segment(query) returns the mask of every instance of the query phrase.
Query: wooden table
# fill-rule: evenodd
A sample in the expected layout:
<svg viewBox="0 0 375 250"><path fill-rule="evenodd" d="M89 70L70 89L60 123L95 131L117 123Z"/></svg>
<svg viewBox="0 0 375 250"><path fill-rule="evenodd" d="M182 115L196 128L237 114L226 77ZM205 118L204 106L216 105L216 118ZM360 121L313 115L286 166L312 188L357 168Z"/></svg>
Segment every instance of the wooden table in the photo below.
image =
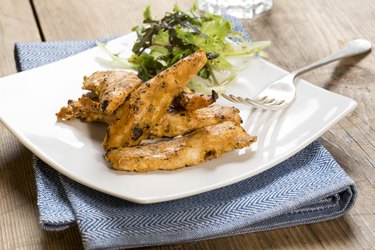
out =
<svg viewBox="0 0 375 250"><path fill-rule="evenodd" d="M262 248L297 249L335 248L340 249L375 249L375 107L375 57L373 53L368 55L338 62L304 75L304 79L335 92L354 98L359 104L355 111L341 121L321 137L321 141L358 185L359 195L354 208L344 217L326 222L271 231L224 238L181 245L156 247L151 249L258 249ZM274 6L271 12L251 21L244 21L245 26L255 40L270 40L274 44L268 49L270 61L288 70L292 70L305 65L345 46L346 42L355 38L365 38L375 42L375 6L372 0L301 0L297 1L285 0L274 0ZM131 27L141 22L143 10L147 4L151 3L155 14L160 17L166 10L170 10L175 1L163 0L156 1L136 0L127 1L123 0L0 0L0 75L4 76L17 72L14 60L14 43L20 41L84 40L129 33ZM47 232L42 230L39 225L33 169L31 161L31 154L4 126L0 124L0 249L82 249L82 244L77 228L73 228L60 232ZM184 0L179 4L185 8L189 7L192 1Z"/></svg>

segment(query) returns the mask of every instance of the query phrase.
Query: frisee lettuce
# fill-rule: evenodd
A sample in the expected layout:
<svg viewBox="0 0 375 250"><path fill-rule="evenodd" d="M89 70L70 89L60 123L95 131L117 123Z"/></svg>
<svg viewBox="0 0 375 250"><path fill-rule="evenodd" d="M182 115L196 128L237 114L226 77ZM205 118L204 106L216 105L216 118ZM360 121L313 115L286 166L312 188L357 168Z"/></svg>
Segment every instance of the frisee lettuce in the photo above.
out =
<svg viewBox="0 0 375 250"><path fill-rule="evenodd" d="M173 7L173 12L167 12L163 18L159 20L152 16L150 5L146 8L143 14L144 19L143 24L133 27L132 31L136 31L137 39L132 48L133 55L129 58L122 58L117 54L111 53L102 42L97 44L111 56L113 62L116 67L134 69L138 71L138 75L142 80L146 81L165 69L171 66L179 60L199 50L205 50L208 60L205 66L199 72L197 76L187 85L191 88L201 92L209 92L212 90L219 92L223 92L226 84L233 80L236 76L238 71L227 59L230 56L253 55L266 55L262 50L270 45L269 41L251 42L246 40L241 32L234 32L232 23L228 20L220 16L212 14L206 13L199 15L197 8L197 2L192 7L192 8L186 11L180 9L177 4Z"/></svg>

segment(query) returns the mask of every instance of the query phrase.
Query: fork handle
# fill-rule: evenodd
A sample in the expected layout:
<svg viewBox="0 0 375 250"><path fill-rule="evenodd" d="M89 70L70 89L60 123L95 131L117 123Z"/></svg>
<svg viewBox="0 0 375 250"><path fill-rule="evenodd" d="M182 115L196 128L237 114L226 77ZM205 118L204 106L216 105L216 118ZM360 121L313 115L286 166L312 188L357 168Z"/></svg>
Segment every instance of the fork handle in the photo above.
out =
<svg viewBox="0 0 375 250"><path fill-rule="evenodd" d="M314 69L319 67L330 63L337 60L341 59L358 55L367 52L371 50L372 46L370 42L364 39L357 39L350 42L347 47L344 48L335 53L332 54L313 63L297 70L292 72L295 76L297 76Z"/></svg>

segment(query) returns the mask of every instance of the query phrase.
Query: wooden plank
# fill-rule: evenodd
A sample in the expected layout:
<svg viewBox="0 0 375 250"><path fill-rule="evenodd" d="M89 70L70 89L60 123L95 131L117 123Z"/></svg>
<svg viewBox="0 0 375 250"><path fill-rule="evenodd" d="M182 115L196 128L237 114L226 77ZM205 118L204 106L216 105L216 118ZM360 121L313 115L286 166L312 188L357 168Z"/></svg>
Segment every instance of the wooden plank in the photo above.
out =
<svg viewBox="0 0 375 250"><path fill-rule="evenodd" d="M24 148L2 124L0 124L0 226L0 249L14 249L30 242L29 238L39 238L41 230L38 226L37 219L37 210L35 206L35 192L32 169L29 151ZM0 0L0 76L8 75L16 72L16 67L14 59L14 43L18 41L40 41L39 34L28 0L12 1Z"/></svg>
<svg viewBox="0 0 375 250"><path fill-rule="evenodd" d="M143 0L136 1L108 0L104 1L96 0L67 1L61 0L50 1L42 0L34 0L35 5L46 40L92 39L97 39L103 37L107 37L123 35L131 32L132 27L141 23L143 19L142 13L147 5L151 5L154 16L162 17L166 11L171 11L176 1L164 0L157 1ZM194 1L183 0L185 1L178 1L179 6L189 9Z"/></svg>
<svg viewBox="0 0 375 250"><path fill-rule="evenodd" d="M8 75L16 72L16 66L14 60L14 43L18 41L39 41L40 39L39 34L33 15L29 2L25 0L16 1L0 0L0 72L0 76Z"/></svg>
<svg viewBox="0 0 375 250"><path fill-rule="evenodd" d="M358 185L359 196L356 204L349 214L339 219L327 222L265 232L249 234L187 244L155 247L149 249L310 249L375 249L375 219L373 208L375 204L374 163L375 138L374 127L374 84L375 78L374 67L375 58L373 53L366 57L342 61L306 74L303 78L335 92L350 96L360 102L357 110L338 124L323 136L321 140L337 160ZM346 0L304 0L298 1L276 0L272 11L251 21L244 21L245 26L255 40L270 40L274 43L269 50L269 60L288 70L296 69L339 49L350 39L363 37L375 42L375 21L373 17L375 10L371 0L350 1ZM57 249L81 249L79 232L74 228L64 232L48 233L39 230L35 201L35 191L29 159L30 155L5 132L1 131L1 137L0 207L1 215L0 226L7 229L0 231L2 244L0 248L9 249L20 247L28 248L33 247ZM141 11L150 2L156 15L161 16L165 10L170 10L175 1L162 0L157 2L141 0L134 1L114 0L83 0L79 1L67 0L34 0L36 11L46 40L91 39L129 33L131 27L139 23L142 18ZM189 8L191 1L184 0L180 5ZM0 0L0 11L3 7L2 3L7 0ZM3 142L3 138L14 142ZM0 16L0 24L4 23Z"/></svg>
<svg viewBox="0 0 375 250"><path fill-rule="evenodd" d="M0 200L0 249L12 249L25 247L33 245L39 245L43 232L38 225L36 204L35 197L36 197L31 159L31 155L13 136L1 123L0 125ZM39 41L40 37L30 4L27 0L14 1L0 0L0 76L8 75L16 72L16 67L14 59L14 43L18 41Z"/></svg>
<svg viewBox="0 0 375 250"><path fill-rule="evenodd" d="M40 248L42 245L47 247L56 246L65 246L67 250L82 245L81 240L76 228L69 229L67 232L60 232L52 234L42 230L38 222L38 214L36 202L35 179L31 160L32 154L0 123L0 249L23 249ZM14 58L14 42L40 41L40 36L29 0L20 0L14 1L4 0L0 0L0 76L16 73L16 66Z"/></svg>
<svg viewBox="0 0 375 250"><path fill-rule="evenodd" d="M318 247L344 249L375 249L375 234L373 229L375 224L375 217L372 211L375 203L375 134L374 130L375 110L373 106L375 102L375 72L374 68L375 56L371 54L337 62L303 75L304 79L337 93L351 97L358 102L358 107L353 113L341 121L321 137L322 142L348 174L356 181L359 193L356 204L349 214L339 219L329 222L308 226L298 227L303 233L296 236L296 232L292 229L282 229L284 237L293 236L298 240L289 242L285 248L302 248L300 242L306 242L304 238L314 239L307 244L310 248ZM344 47L347 41L358 38L365 38L371 41L375 41L375 28L372 17L375 12L372 1L292 1L276 1L272 11L263 17L250 21L245 22L246 26L252 33L255 40L265 39L273 41L273 45L269 50L269 60L288 70L293 70L306 65ZM274 233L260 233L260 237L266 237Z"/></svg>

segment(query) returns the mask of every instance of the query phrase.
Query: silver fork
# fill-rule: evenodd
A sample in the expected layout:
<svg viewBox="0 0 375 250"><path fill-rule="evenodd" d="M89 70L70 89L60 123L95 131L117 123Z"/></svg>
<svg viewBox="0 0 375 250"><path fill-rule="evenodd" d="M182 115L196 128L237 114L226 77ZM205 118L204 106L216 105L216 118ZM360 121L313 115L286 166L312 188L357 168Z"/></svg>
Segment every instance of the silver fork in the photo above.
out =
<svg viewBox="0 0 375 250"><path fill-rule="evenodd" d="M348 46L332 54L309 65L294 71L268 85L253 99L223 93L222 96L228 100L235 103L240 103L253 106L264 109L271 110L279 110L286 107L294 100L296 91L294 84L294 78L304 73L337 60L358 55L370 51L372 46L369 41L362 39L357 39L350 42Z"/></svg>

